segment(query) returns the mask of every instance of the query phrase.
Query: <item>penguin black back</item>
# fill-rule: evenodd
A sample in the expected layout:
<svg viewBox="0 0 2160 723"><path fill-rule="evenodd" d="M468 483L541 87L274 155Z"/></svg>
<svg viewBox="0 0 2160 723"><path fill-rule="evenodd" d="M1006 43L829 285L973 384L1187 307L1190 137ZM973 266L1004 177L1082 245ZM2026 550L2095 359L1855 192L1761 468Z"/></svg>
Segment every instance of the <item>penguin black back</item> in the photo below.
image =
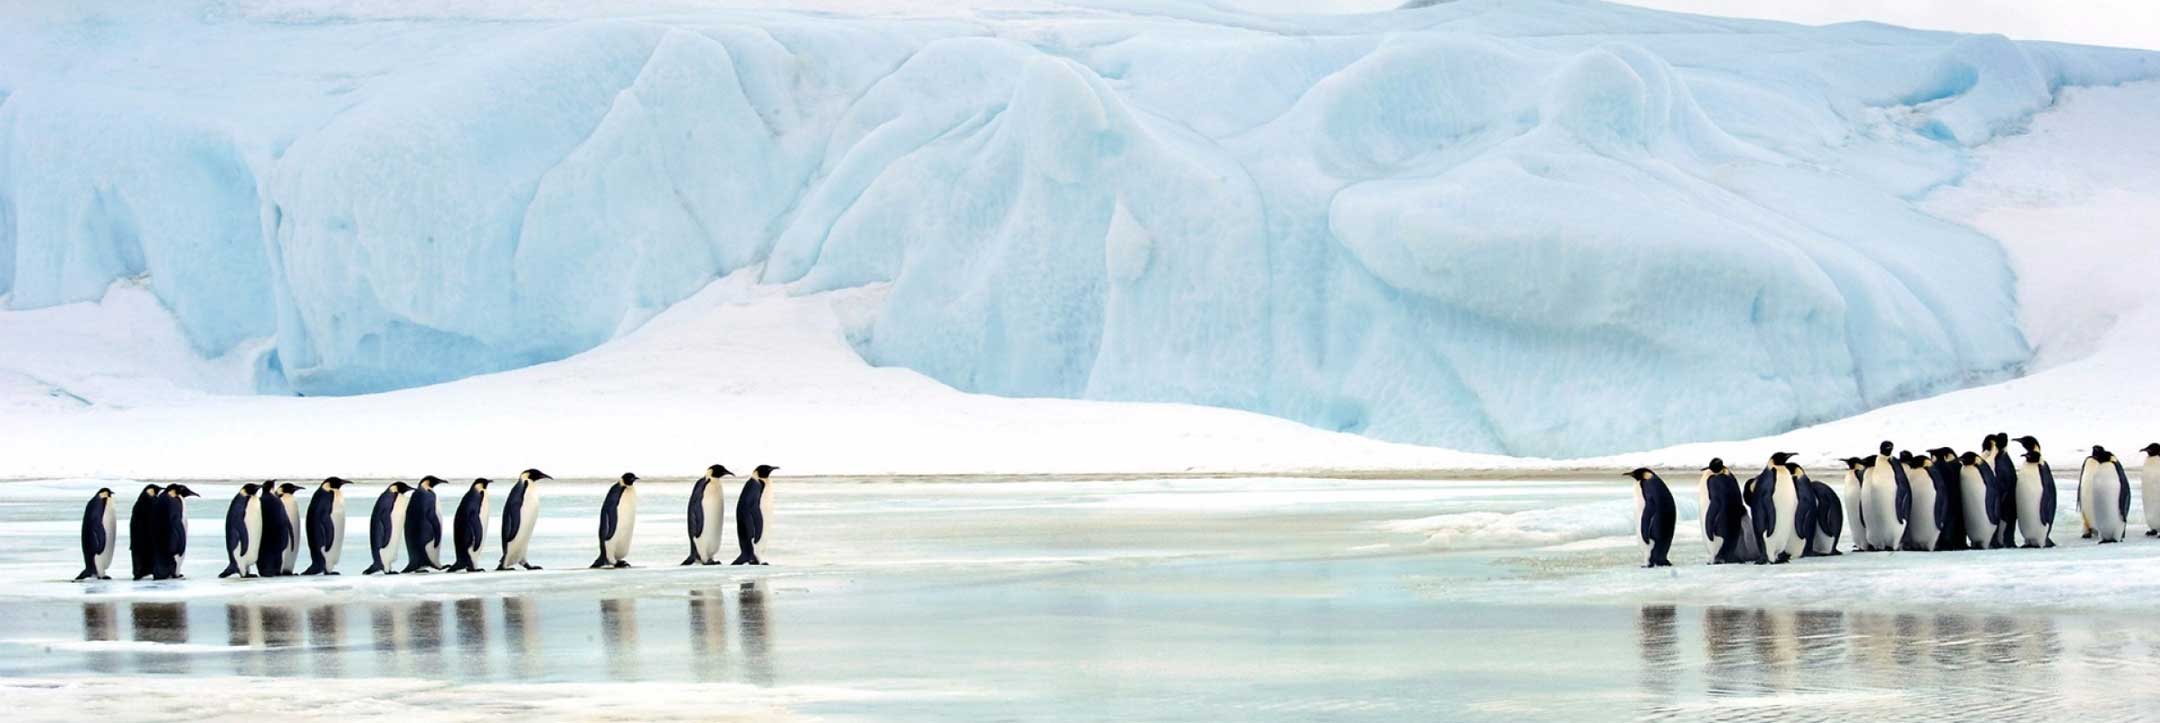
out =
<svg viewBox="0 0 2160 723"><path fill-rule="evenodd" d="M162 538L161 526L157 518L158 500L163 490L162 486L151 484L142 489L131 507L129 519L129 540L131 564L130 574L136 581L153 574L153 562Z"/></svg>

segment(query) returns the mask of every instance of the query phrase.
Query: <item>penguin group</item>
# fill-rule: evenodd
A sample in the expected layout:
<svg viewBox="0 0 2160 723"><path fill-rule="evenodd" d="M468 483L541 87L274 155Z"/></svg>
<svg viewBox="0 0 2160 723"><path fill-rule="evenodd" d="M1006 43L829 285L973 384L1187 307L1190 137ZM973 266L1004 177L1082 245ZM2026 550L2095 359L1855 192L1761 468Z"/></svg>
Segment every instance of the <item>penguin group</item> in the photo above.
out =
<svg viewBox="0 0 2160 723"><path fill-rule="evenodd" d="M224 527L225 568L218 577L254 578L299 575L336 575L345 545L347 480L330 476L314 487L302 515L298 494L307 488L274 480L242 485L227 506ZM441 571L481 572L491 480L473 479L455 508L448 529L450 550L444 554L445 530L439 510L438 489L450 482L428 475L415 483L393 482L383 488L370 508L367 529L368 566L364 574L393 574ZM145 485L127 515L133 579L180 580L188 543L186 499L202 496L183 484ZM527 556L540 513L540 482L554 478L534 468L520 472L503 505L497 570L540 570ZM710 465L693 485L688 504L688 535L691 551L683 565L719 565L725 510L722 479L734 475L724 465ZM637 518L637 475L625 473L608 487L599 515L597 568L626 568ZM108 580L112 558L120 539L113 489L101 488L86 503L81 534L84 568L76 580ZM734 511L738 553L730 565L763 565L755 549L762 541L773 465L759 465L744 483ZM298 569L304 546L309 564Z"/></svg>
<svg viewBox="0 0 2160 723"><path fill-rule="evenodd" d="M1884 440L1871 455L1843 459L1844 474L1838 485L1814 481L1788 451L1771 455L1761 470L1746 478L1717 458L1700 470L1701 533L1712 564L1783 564L1798 558L1842 555L1841 542L1850 538L1852 552L1922 551L2056 547L2053 528L2057 513L2056 478L2035 436L1984 435L1979 450L1960 453L1946 446L1917 454ZM2133 491L2121 457L2097 444L2086 456L2076 479L2082 538L2109 545L2127 538ZM1639 543L1647 551L1647 567L1666 567L1678 522L1672 490L1653 470L1639 467L1625 474L1634 481ZM2160 534L2160 443L2145 445L2141 481L2147 537Z"/></svg>

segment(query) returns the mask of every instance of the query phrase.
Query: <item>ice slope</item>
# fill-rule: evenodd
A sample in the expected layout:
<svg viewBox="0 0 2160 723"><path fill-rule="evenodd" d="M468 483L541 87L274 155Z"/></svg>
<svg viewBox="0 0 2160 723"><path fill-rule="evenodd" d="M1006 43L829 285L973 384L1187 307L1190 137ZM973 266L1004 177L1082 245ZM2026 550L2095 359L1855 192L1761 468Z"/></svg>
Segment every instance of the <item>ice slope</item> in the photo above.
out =
<svg viewBox="0 0 2160 723"><path fill-rule="evenodd" d="M101 298L116 280L141 278L199 356L250 370L246 388L329 396L403 388L561 359L621 336L719 277L745 269L801 295L885 283L882 301L852 342L873 365L909 367L958 389L1002 395L1199 403L1262 412L1330 430L1473 450L1560 457L1767 434L2019 372L2031 356L2005 251L1990 237L1924 213L1913 200L1965 173L1975 147L2016 128L2067 88L2160 76L2160 55L1858 25L1820 28L1675 15L1580 0L1464 1L1385 12L1298 17L1200 3L890 5L858 10L804 2L733 8L662 2L584 5L278 2L9 7L0 28L0 291L9 309L39 309Z"/></svg>

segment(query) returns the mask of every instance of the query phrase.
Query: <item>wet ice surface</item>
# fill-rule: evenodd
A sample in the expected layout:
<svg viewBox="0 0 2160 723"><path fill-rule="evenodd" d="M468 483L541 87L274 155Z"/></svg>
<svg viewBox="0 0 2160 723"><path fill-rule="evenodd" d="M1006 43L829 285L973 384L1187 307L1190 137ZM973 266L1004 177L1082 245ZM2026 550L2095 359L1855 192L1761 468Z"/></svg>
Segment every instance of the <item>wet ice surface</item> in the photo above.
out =
<svg viewBox="0 0 2160 723"><path fill-rule="evenodd" d="M1161 718L1750 719L1896 717L1923 721L2039 717L2113 721L2160 709L2160 624L2145 601L2160 543L2141 537L2102 549L2060 535L2058 550L1850 556L1777 567L1698 567L1701 545L1676 546L1676 570L1645 571L1624 538L1632 508L1625 485L1602 482L1269 480L785 481L776 487L766 568L681 568L684 484L644 483L634 570L589 571L600 486L565 482L549 488L533 558L545 572L361 577L360 543L349 546L340 578L216 581L216 517L230 486L197 484L213 504L195 504L189 581L65 583L80 564L74 536L82 500L98 483L0 484L0 696L27 718L196 718L236 714L350 718L502 714L680 718L781 715L829 718Z"/></svg>

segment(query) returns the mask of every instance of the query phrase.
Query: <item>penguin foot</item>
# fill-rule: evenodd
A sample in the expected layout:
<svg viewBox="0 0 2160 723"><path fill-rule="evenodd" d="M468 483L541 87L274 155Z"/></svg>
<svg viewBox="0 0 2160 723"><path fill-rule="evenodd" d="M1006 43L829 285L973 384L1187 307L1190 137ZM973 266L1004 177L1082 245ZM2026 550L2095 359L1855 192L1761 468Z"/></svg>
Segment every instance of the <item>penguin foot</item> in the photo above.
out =
<svg viewBox="0 0 2160 723"><path fill-rule="evenodd" d="M2091 539L2095 537L2095 533L2088 531L2081 535L2081 539Z"/></svg>
<svg viewBox="0 0 2160 723"><path fill-rule="evenodd" d="M2052 539L2044 542L2043 548L2052 548L2057 546L2052 542Z"/></svg>
<svg viewBox="0 0 2160 723"><path fill-rule="evenodd" d="M2119 541L2118 540L2106 539L2101 539L2098 544L2112 544Z"/></svg>
<svg viewBox="0 0 2160 723"><path fill-rule="evenodd" d="M615 563L614 567L619 568L628 568L632 566L626 560L624 561L619 561Z"/></svg>
<svg viewBox="0 0 2160 723"><path fill-rule="evenodd" d="M522 569L529 571L536 571L544 569L540 566L534 565L527 563L522 563Z"/></svg>
<svg viewBox="0 0 2160 723"><path fill-rule="evenodd" d="M102 575L97 579L104 580L109 580L114 579L109 575Z"/></svg>
<svg viewBox="0 0 2160 723"><path fill-rule="evenodd" d="M2145 536L2150 537L2160 536L2160 530L2148 530L2145 534Z"/></svg>
<svg viewBox="0 0 2160 723"><path fill-rule="evenodd" d="M613 567L603 559L600 559L593 562L589 567L589 569L597 569Z"/></svg>

